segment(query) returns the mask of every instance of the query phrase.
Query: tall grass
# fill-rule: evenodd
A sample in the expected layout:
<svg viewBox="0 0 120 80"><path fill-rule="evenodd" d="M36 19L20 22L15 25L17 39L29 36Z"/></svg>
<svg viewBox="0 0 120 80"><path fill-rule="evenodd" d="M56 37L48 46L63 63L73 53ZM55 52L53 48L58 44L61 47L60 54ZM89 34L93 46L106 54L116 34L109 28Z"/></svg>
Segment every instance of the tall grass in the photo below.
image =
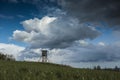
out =
<svg viewBox="0 0 120 80"><path fill-rule="evenodd" d="M68 66L62 66L55 64L46 63L30 62L23 62L7 61L0 61L0 80L120 80L120 72L109 71L99 70L94 70L84 69L80 69L72 68Z"/></svg>

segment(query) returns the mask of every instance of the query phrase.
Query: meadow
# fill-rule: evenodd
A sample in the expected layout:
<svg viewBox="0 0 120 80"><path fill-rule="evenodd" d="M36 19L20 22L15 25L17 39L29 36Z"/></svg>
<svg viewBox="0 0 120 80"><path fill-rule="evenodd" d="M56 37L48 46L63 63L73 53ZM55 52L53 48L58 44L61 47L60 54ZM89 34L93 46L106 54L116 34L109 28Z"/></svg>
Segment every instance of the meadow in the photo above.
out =
<svg viewBox="0 0 120 80"><path fill-rule="evenodd" d="M0 61L0 80L120 80L120 72L110 71L99 70L83 69L73 68L69 66L60 65L56 64L48 63L32 62L25 62L9 61Z"/></svg>

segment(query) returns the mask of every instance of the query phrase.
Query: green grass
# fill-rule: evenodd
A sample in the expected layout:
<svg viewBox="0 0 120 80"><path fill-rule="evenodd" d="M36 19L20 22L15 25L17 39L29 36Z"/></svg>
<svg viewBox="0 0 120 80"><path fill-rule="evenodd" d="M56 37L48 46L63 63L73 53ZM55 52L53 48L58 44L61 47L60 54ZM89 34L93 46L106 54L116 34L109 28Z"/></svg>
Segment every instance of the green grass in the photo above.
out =
<svg viewBox="0 0 120 80"><path fill-rule="evenodd" d="M6 61L0 61L0 80L120 80L120 72L111 71L97 70L80 69L72 68L68 66L63 66L55 64L46 63L30 62L18 62L10 61L12 62Z"/></svg>

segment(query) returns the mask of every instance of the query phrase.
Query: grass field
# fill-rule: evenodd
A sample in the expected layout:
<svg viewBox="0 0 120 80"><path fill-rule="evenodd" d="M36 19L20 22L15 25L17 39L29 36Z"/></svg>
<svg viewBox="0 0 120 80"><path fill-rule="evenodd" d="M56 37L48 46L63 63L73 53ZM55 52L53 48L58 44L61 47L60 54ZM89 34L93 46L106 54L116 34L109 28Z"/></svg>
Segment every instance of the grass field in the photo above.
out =
<svg viewBox="0 0 120 80"><path fill-rule="evenodd" d="M30 62L23 62L7 61L0 61L0 80L120 80L120 72L109 71L99 70L94 70L84 69L80 69L72 68L68 66L63 66L55 64L46 63Z"/></svg>

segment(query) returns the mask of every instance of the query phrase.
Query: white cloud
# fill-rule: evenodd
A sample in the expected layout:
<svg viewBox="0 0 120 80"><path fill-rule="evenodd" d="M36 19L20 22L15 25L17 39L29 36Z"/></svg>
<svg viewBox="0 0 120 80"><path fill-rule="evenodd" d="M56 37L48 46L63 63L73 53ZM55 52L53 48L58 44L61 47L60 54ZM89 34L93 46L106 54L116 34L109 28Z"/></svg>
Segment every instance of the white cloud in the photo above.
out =
<svg viewBox="0 0 120 80"><path fill-rule="evenodd" d="M14 31L13 35L14 39L18 39L17 40L26 42L30 41L30 37L29 39L30 34L24 31L21 31L17 30L15 31Z"/></svg>
<svg viewBox="0 0 120 80"><path fill-rule="evenodd" d="M98 45L103 46L105 46L105 43L103 42L99 42Z"/></svg>
<svg viewBox="0 0 120 80"><path fill-rule="evenodd" d="M25 49L24 48L24 47L19 46L12 44L10 44L0 43L0 52L4 53L2 54L6 54L13 55L15 58L16 60L17 58L18 57L20 52Z"/></svg>
<svg viewBox="0 0 120 80"><path fill-rule="evenodd" d="M13 35L13 39L24 42L30 43L31 47L34 48L63 48L68 47L74 42L77 40L86 39L93 39L97 37L100 33L91 26L86 26L83 24L79 24L78 20L76 19L70 18L63 16L65 17L50 17L46 16L41 19L36 18L28 20L26 20L20 23L23 25L23 26L25 30L24 31L20 31L18 30L14 31Z"/></svg>
<svg viewBox="0 0 120 80"><path fill-rule="evenodd" d="M37 18L32 19L28 20L26 20L22 22L21 23L27 32L35 31L40 32L41 30L41 34L42 33L46 34L44 33L48 31L45 31L49 28L49 24L55 20L57 19L54 17L50 17L46 16L41 19L41 20Z"/></svg>
<svg viewBox="0 0 120 80"><path fill-rule="evenodd" d="M78 43L79 41L78 45L79 44L82 46L87 46L88 44L89 43L84 40L79 40Z"/></svg>

